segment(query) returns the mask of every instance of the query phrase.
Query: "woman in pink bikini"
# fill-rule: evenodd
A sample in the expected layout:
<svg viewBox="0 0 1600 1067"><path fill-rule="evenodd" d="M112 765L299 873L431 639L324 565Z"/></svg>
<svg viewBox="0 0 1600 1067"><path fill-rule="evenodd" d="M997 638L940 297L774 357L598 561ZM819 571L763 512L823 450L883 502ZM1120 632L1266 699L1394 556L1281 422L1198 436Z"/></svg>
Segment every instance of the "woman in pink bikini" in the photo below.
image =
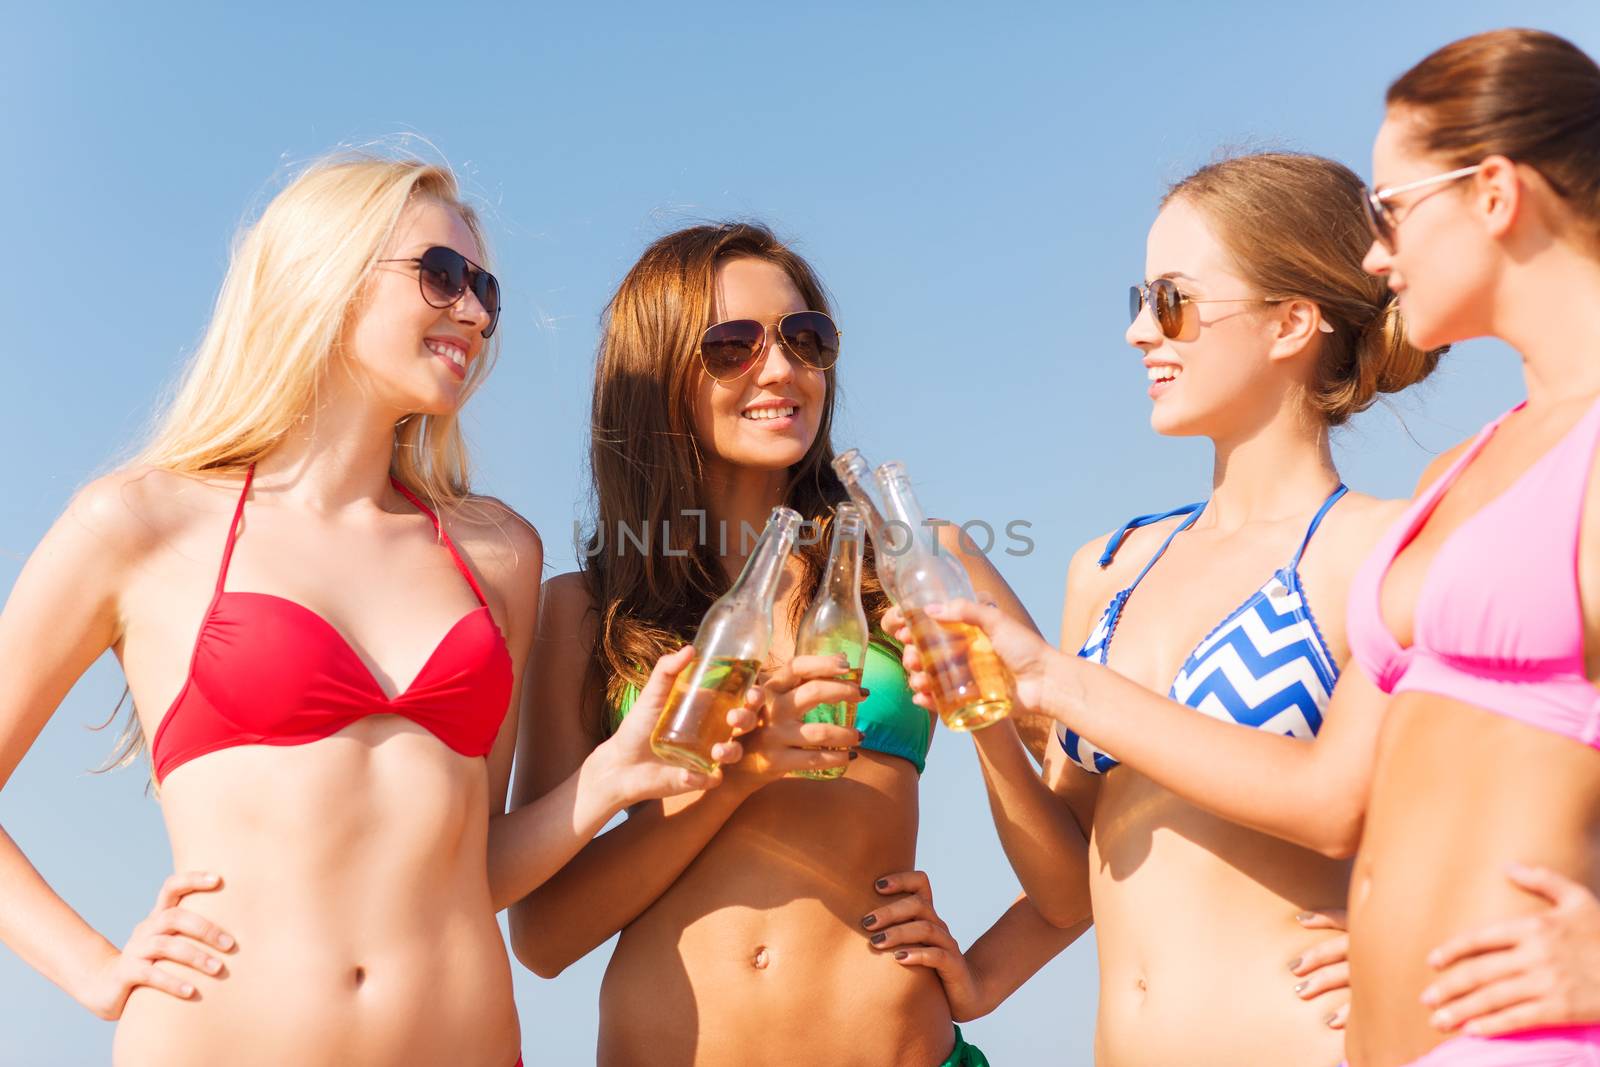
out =
<svg viewBox="0 0 1600 1067"><path fill-rule="evenodd" d="M1523 356L1528 399L1435 462L1421 479L1418 497L1376 547L1352 585L1347 635L1357 669L1343 674L1315 743L1270 736L1193 715L1105 668L1060 654L992 608L953 603L945 615L983 625L1016 675L1023 702L1047 711L1081 737L1199 804L1244 823L1340 856L1358 850L1350 894L1352 1007L1346 1045L1353 1067L1562 1067L1600 1064L1594 1000L1577 992L1597 982L1594 886L1600 881L1600 493L1600 358L1600 67L1566 40L1531 30L1503 30L1458 41L1429 56L1390 87L1387 118L1376 141L1369 209L1375 240L1365 264L1397 293L1412 339L1430 349L1483 335L1502 338ZM1562 931L1573 935L1563 950L1549 947Z"/></svg>

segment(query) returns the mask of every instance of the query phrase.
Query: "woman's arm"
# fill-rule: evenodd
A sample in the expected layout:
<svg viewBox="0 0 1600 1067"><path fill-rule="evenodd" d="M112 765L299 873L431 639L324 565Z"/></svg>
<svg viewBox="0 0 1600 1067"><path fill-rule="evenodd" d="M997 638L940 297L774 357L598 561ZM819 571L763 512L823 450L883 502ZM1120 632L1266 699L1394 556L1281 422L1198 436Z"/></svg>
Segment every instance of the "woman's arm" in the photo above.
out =
<svg viewBox="0 0 1600 1067"><path fill-rule="evenodd" d="M1042 755L1050 783L1041 778L1011 718L972 733L982 770L992 817L1004 849L1030 901L1030 908L1059 928L1072 927L1090 915L1087 860L1087 837L1092 818L1093 783L1086 786L1061 757L1059 746L1050 745ZM1043 641L1022 605L985 557L970 554L962 557L978 594ZM1078 605L1090 598L1085 588L1093 578L1081 565L1090 545L1075 555L1068 578L1061 630L1068 640L1081 628ZM914 646L907 644L905 660L908 670L918 671L921 662ZM885 619L897 627L899 639L909 642L909 634L896 611ZM1037 714L1036 710L1022 706L1016 713ZM1086 792L1089 804L1081 803Z"/></svg>
<svg viewBox="0 0 1600 1067"><path fill-rule="evenodd" d="M510 706L488 760L491 811L488 852L489 886L496 910L510 906L546 880L594 837L614 815L633 802L711 787L720 779L661 763L648 749L648 734L631 727L590 755L580 768L542 798L507 813L505 805L519 733L530 758L535 731L520 731L526 663L537 624L542 545L536 531L513 511L494 499L478 498L451 519L457 545L467 552L482 576L515 666ZM693 650L681 649L658 662L640 698L641 717L652 719L665 700L677 673L690 662ZM719 749L719 758L731 763L741 756L741 746L735 741ZM754 726L754 715L740 708L735 726L742 731Z"/></svg>
<svg viewBox="0 0 1600 1067"><path fill-rule="evenodd" d="M1059 652L991 606L960 602L929 609L929 614L983 627L1016 678L1022 698L1183 798L1225 818L1340 859L1352 855L1359 840L1385 696L1358 668L1345 671L1337 685L1316 741L1299 740L1197 714L1184 705L1157 694L1107 668ZM918 676L913 686L924 687L927 681Z"/></svg>
<svg viewBox="0 0 1600 1067"><path fill-rule="evenodd" d="M126 473L103 478L80 493L26 562L0 615L0 661L6 668L0 691L0 786L6 782L73 684L100 655L120 640L124 626L118 598L128 573L139 565L159 535L160 522L128 502L150 489ZM133 987L148 985L184 999L194 994L182 971L156 966L158 959L216 974L222 965L204 945L225 953L233 941L215 925L178 906L185 894L217 888L221 879L210 873L176 875L167 881L151 914L137 926L124 949L117 949L58 896L5 832L0 830L0 939L29 964L103 1019L116 1019Z"/></svg>
<svg viewBox="0 0 1600 1067"><path fill-rule="evenodd" d="M822 749L848 747L860 740L857 732L823 724L799 724L796 708L823 702L859 698L859 690L825 678L838 669L820 659L809 672L781 671L762 685L776 695L768 712L769 725L743 737L744 757L725 768L719 788L634 806L625 822L586 844L564 867L511 906L511 942L518 959L542 977L553 977L628 924L662 895L708 843L747 796L792 770L837 765L843 756ZM579 719L581 682L595 635L589 597L580 574L568 574L546 583L542 614L530 664L513 804L520 808L559 792L599 748ZM638 728L647 727L650 709L637 706L629 717L644 716Z"/></svg>

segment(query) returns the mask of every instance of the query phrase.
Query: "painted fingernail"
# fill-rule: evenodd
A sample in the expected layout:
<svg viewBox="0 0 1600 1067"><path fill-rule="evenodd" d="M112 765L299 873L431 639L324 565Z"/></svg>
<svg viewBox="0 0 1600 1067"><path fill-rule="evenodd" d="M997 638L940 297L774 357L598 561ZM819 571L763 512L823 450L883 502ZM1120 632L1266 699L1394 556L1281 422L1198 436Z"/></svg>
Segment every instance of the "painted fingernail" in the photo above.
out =
<svg viewBox="0 0 1600 1067"><path fill-rule="evenodd" d="M908 958L908 952L904 950L897 950L894 954L894 958L898 960L904 960Z"/></svg>
<svg viewBox="0 0 1600 1067"><path fill-rule="evenodd" d="M864 731L858 729L857 731L858 737L858 741L864 742L866 736Z"/></svg>
<svg viewBox="0 0 1600 1067"><path fill-rule="evenodd" d="M1338 1018L1338 1013L1336 1012L1329 1015L1325 1018L1325 1025L1332 1027L1334 1026Z"/></svg>
<svg viewBox="0 0 1600 1067"><path fill-rule="evenodd" d="M870 942L875 945L881 944L885 941L887 936L885 932L880 932L871 936Z"/></svg>
<svg viewBox="0 0 1600 1067"><path fill-rule="evenodd" d="M1288 969L1292 972L1297 971L1302 961L1302 957L1297 957L1288 963Z"/></svg>
<svg viewBox="0 0 1600 1067"><path fill-rule="evenodd" d="M879 878L874 884L877 889L887 889L890 881L886 878Z"/></svg>
<svg viewBox="0 0 1600 1067"><path fill-rule="evenodd" d="M861 699L864 699L870 696L871 690L864 687L860 687L860 691Z"/></svg>
<svg viewBox="0 0 1600 1067"><path fill-rule="evenodd" d="M860 754L857 750L851 749L848 754L849 760L854 760L858 758Z"/></svg>
<svg viewBox="0 0 1600 1067"><path fill-rule="evenodd" d="M1293 991L1298 995L1303 993L1308 986L1309 982L1307 981L1302 981L1294 986Z"/></svg>
<svg viewBox="0 0 1600 1067"><path fill-rule="evenodd" d="M861 920L861 925L865 928L870 928L876 923L877 919L876 914L869 914ZM882 884L880 881L879 885L881 889Z"/></svg>

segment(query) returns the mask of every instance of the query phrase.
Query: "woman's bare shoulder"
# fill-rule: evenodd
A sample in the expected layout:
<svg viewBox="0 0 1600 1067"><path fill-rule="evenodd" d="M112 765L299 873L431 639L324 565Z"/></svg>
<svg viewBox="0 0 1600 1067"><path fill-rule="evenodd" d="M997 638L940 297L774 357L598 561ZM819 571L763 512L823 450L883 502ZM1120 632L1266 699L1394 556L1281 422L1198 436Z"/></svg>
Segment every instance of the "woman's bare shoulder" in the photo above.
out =
<svg viewBox="0 0 1600 1067"><path fill-rule="evenodd" d="M62 519L75 525L114 554L131 560L139 558L182 537L195 523L215 524L236 505L243 478L242 473L193 474L145 466L128 466L93 479L75 494Z"/></svg>

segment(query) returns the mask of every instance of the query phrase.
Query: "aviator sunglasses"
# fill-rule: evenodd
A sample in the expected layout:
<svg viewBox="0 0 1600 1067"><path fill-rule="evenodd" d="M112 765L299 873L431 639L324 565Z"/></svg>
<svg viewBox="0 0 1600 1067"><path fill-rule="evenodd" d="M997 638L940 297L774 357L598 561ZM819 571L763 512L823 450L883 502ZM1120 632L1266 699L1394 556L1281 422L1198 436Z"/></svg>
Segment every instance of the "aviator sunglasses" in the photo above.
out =
<svg viewBox="0 0 1600 1067"><path fill-rule="evenodd" d="M1175 282L1168 278L1159 278L1144 285L1131 286L1129 292L1130 323L1137 320L1146 303L1150 305L1163 334L1167 339L1177 339L1183 331L1183 304L1197 304L1243 302L1276 303L1260 298L1197 299L1181 292Z"/></svg>
<svg viewBox="0 0 1600 1067"><path fill-rule="evenodd" d="M1400 219L1389 203L1392 197L1405 192L1456 181L1476 173L1483 168L1481 164L1458 169L1383 190L1367 189L1363 198L1366 217L1374 237L1391 255L1396 251L1396 232Z"/></svg>
<svg viewBox="0 0 1600 1067"><path fill-rule="evenodd" d="M381 263L411 263L417 267L419 286L424 300L432 307L440 309L453 307L470 288L490 320L480 333L486 340L495 332L500 312L500 287L496 277L451 248L433 245L416 257L377 260Z"/></svg>
<svg viewBox="0 0 1600 1067"><path fill-rule="evenodd" d="M737 319L714 324L705 330L699 345L699 355L707 374L719 382L730 383L750 372L765 351L768 343L768 326L754 319ZM777 338L786 351L813 369L825 371L835 365L839 354L841 333L828 315L810 310L785 314L774 324Z"/></svg>

